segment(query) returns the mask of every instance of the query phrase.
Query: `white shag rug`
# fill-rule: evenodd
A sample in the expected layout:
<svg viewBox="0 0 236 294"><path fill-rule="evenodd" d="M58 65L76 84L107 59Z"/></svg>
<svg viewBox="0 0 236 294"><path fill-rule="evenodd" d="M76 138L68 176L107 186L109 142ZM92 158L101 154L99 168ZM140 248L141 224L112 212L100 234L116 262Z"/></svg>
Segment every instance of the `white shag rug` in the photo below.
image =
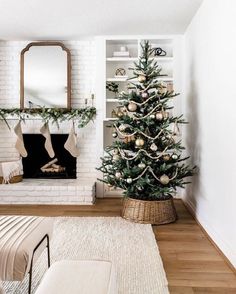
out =
<svg viewBox="0 0 236 294"><path fill-rule="evenodd" d="M166 277L162 262L152 229L151 225L136 224L127 221L119 217L57 217L55 218L53 238L51 242L51 263L64 259L74 260L79 259L101 259L110 260L113 262L117 272L117 279L119 294L169 294ZM45 250L34 266L33 281L33 290L37 287L47 267L46 251ZM23 282L3 282L4 288L7 294L27 294L28 284L28 277L26 277Z"/></svg>

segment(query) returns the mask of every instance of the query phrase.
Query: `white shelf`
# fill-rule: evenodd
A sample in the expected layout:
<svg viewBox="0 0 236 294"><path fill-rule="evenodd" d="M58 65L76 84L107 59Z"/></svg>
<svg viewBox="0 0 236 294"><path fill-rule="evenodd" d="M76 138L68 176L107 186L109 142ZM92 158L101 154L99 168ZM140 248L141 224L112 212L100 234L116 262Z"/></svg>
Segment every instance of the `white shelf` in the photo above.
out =
<svg viewBox="0 0 236 294"><path fill-rule="evenodd" d="M107 97L106 102L117 102L117 104L120 100L116 98L108 98Z"/></svg>
<svg viewBox="0 0 236 294"><path fill-rule="evenodd" d="M154 59L153 57L154 61L163 62L172 62L174 60L173 57L154 57Z"/></svg>
<svg viewBox="0 0 236 294"><path fill-rule="evenodd" d="M128 80L127 77L126 79L120 78L107 78L106 81L111 82L127 82L127 79L129 83L130 82L138 82L137 79L133 79ZM157 80L162 81L173 81L173 78L171 77L160 77L158 78L157 79Z"/></svg>
<svg viewBox="0 0 236 294"><path fill-rule="evenodd" d="M129 62L138 61L139 58L137 57L110 57L106 58L106 61L111 62ZM156 61L165 62L169 62L173 61L173 57L168 57L164 56L162 57L154 57L152 58Z"/></svg>
<svg viewBox="0 0 236 294"><path fill-rule="evenodd" d="M110 57L106 58L106 61L113 62L128 62L137 61L138 59L138 57Z"/></svg>
<svg viewBox="0 0 236 294"><path fill-rule="evenodd" d="M106 81L111 82L126 82L127 80L127 78L107 78Z"/></svg>
<svg viewBox="0 0 236 294"><path fill-rule="evenodd" d="M104 121L114 121L118 120L118 118L104 118Z"/></svg>

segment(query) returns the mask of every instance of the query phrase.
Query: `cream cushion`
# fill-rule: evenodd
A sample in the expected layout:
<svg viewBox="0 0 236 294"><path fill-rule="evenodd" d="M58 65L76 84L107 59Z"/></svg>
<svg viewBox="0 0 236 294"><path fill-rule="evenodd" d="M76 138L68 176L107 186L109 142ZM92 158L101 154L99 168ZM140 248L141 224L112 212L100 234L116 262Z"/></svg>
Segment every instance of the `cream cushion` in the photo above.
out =
<svg viewBox="0 0 236 294"><path fill-rule="evenodd" d="M35 294L118 294L113 264L109 261L91 260L63 260L55 263L49 268L44 277Z"/></svg>

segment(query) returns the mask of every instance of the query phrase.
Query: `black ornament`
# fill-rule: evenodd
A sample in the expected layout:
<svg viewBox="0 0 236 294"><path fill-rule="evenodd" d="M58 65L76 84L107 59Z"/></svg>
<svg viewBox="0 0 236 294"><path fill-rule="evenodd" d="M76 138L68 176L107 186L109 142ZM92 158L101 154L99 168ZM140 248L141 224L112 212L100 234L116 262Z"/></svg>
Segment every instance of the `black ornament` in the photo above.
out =
<svg viewBox="0 0 236 294"><path fill-rule="evenodd" d="M166 51L159 47L153 49L154 53L154 56L166 56L167 52L166 54Z"/></svg>

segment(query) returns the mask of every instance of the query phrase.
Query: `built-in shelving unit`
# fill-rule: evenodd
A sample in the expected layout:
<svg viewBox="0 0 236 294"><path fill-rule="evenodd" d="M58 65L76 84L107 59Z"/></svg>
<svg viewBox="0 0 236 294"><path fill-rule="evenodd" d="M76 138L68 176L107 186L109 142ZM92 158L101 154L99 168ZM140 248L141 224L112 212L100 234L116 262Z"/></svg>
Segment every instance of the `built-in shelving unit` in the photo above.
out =
<svg viewBox="0 0 236 294"><path fill-rule="evenodd" d="M140 44L145 40L149 40L154 48L160 47L166 52L166 56L153 56L153 60L157 61L162 69L162 74L167 75L158 79L174 86L176 92L181 92L182 87L181 74L181 56L182 36L162 36L122 36L116 37L112 36L106 37L97 37L97 76L96 97L98 113L97 118L98 125L97 136L97 141L99 142L98 157L99 158L104 155L104 148L112 143L113 139L112 136L113 128L108 126L112 124L117 118L114 117L114 111L119 106L119 102L115 94L107 90L106 89L106 82L115 82L118 86L119 92L128 90L128 84L138 82L135 79L129 80L133 77L131 68L134 66L134 62L137 62L141 52L141 48ZM113 190L98 182L97 189L97 193L98 197L105 197L114 196L120 194L121 191ZM123 57L113 56L113 53L120 50L123 45L129 53L129 56ZM125 70L125 77L116 77L116 71L119 67ZM177 109L182 108L180 104ZM98 159L98 165L100 165L100 161ZM176 109L176 102L174 105Z"/></svg>

